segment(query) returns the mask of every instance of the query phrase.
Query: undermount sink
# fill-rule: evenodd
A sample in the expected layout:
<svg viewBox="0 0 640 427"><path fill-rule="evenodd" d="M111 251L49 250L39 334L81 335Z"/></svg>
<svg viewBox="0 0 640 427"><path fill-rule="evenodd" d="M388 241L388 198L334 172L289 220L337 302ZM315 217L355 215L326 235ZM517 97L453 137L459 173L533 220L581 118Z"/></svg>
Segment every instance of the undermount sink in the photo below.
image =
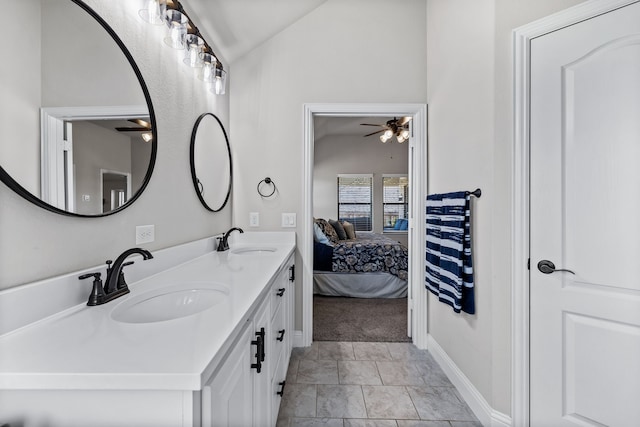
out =
<svg viewBox="0 0 640 427"><path fill-rule="evenodd" d="M231 254L244 255L264 255L273 254L278 249L274 247L262 246L252 246L250 247L242 247L231 249L230 252Z"/></svg>
<svg viewBox="0 0 640 427"><path fill-rule="evenodd" d="M166 321L181 318L199 313L225 301L229 294L229 290L223 285L211 282L192 282L150 291L140 295L132 297L116 306L111 313L111 318L116 321L124 323L150 323Z"/></svg>

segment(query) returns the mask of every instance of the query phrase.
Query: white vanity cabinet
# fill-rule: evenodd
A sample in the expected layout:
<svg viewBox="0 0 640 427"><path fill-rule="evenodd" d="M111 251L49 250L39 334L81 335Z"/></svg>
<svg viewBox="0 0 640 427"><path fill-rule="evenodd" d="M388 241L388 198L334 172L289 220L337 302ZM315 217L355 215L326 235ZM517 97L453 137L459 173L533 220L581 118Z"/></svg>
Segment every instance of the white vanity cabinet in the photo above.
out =
<svg viewBox="0 0 640 427"><path fill-rule="evenodd" d="M292 347L294 284L295 267L292 255L282 266L269 288L269 292L243 330L239 338L202 389L202 427L211 427L253 426L260 427L275 426L282 396Z"/></svg>
<svg viewBox="0 0 640 427"><path fill-rule="evenodd" d="M243 244L250 248L266 246L274 248L267 254L249 254L241 251L207 252L189 261L134 283L129 298L162 291L167 284L183 283L187 286L207 286L212 282L228 292L222 302L208 310L167 322L126 323L115 321L112 316L118 302L87 308L84 303L38 323L0 336L0 427L116 427L120 426L189 427L237 426L246 427L274 427L276 422L293 342L294 264L295 233L265 233Z"/></svg>

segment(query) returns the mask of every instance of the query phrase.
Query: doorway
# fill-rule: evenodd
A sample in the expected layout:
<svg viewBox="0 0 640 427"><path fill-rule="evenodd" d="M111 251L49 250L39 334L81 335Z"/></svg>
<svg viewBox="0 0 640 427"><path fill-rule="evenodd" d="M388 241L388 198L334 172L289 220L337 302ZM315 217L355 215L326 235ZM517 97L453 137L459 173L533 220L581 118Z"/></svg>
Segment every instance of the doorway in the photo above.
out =
<svg viewBox="0 0 640 427"><path fill-rule="evenodd" d="M427 325L425 288L422 286L424 263L421 256L424 246L424 227L423 196L426 192L426 104L305 104L304 109L304 175L305 179L304 192L304 212L302 220L303 229L300 246L303 265L302 315L303 321L303 333L298 346L309 346L313 338L313 180L314 158L314 120L320 117L374 117L407 116L412 118L413 134L409 146L409 179L413 184L409 192L410 204L408 234L408 245L410 256L408 278L407 327L411 334L414 344L420 348L426 348Z"/></svg>

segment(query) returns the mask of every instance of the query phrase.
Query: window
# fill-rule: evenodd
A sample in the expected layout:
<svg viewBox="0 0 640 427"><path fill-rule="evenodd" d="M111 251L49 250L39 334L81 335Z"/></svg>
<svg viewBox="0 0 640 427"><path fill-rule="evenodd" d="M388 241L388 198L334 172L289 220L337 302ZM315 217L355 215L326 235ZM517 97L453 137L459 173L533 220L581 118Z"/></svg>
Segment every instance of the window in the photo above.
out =
<svg viewBox="0 0 640 427"><path fill-rule="evenodd" d="M383 175L383 231L403 231L408 229L408 213L409 209L408 202L409 189L408 184L408 177L405 175Z"/></svg>
<svg viewBox="0 0 640 427"><path fill-rule="evenodd" d="M338 217L341 221L346 220L353 224L356 231L372 231L372 199L373 175L350 175L338 175L337 183L338 187Z"/></svg>

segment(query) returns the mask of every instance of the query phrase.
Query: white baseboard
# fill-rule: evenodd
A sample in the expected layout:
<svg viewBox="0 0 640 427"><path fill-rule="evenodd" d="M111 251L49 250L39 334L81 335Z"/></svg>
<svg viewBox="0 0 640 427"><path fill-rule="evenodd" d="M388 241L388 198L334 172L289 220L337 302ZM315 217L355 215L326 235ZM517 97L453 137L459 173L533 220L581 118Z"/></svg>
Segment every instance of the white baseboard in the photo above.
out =
<svg viewBox="0 0 640 427"><path fill-rule="evenodd" d="M304 347L303 342L304 344L303 336L303 332L300 330L295 330L293 334L293 347Z"/></svg>
<svg viewBox="0 0 640 427"><path fill-rule="evenodd" d="M483 426L490 427L509 427L513 424L510 416L493 409L486 400L431 335L428 335L428 349L445 373L449 379L457 389Z"/></svg>

